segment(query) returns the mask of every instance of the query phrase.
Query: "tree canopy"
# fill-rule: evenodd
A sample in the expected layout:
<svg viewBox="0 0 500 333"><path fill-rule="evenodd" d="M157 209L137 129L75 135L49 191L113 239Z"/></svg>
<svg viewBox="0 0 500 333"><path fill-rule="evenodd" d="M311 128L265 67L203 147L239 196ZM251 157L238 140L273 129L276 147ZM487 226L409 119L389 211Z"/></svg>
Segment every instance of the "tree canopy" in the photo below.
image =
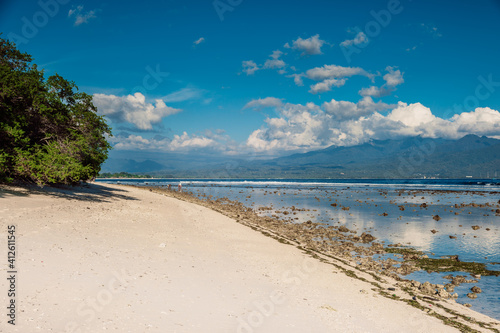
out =
<svg viewBox="0 0 500 333"><path fill-rule="evenodd" d="M73 83L56 74L45 79L43 71L38 70L36 64L32 64L32 56L17 50L14 44L0 37L0 181L21 180L41 184L72 184L93 179L98 175L102 163L106 160L108 151L111 147L105 138L112 133L104 118L97 114L97 110L92 101L92 96L78 91L78 87Z"/></svg>

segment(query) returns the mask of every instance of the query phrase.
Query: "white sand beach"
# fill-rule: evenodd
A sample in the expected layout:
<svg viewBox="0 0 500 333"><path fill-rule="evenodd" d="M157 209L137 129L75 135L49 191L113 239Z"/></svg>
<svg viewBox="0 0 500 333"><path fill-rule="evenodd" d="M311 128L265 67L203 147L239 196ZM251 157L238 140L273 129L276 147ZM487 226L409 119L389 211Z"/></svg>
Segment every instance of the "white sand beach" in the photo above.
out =
<svg viewBox="0 0 500 333"><path fill-rule="evenodd" d="M33 190L4 186L0 188L0 270L0 300L4 313L9 303L7 274L7 226L16 226L16 326L7 323L8 317L2 315L0 331L5 332L279 332L459 332L456 328L445 325L443 321L403 302L384 297L369 283L349 277L337 267L314 258L294 246L281 243L210 209L163 195L136 188L113 185L92 184L87 187L73 190L48 188ZM497 321L456 304L456 309L483 322L491 322L500 327ZM491 332L473 324L475 330Z"/></svg>

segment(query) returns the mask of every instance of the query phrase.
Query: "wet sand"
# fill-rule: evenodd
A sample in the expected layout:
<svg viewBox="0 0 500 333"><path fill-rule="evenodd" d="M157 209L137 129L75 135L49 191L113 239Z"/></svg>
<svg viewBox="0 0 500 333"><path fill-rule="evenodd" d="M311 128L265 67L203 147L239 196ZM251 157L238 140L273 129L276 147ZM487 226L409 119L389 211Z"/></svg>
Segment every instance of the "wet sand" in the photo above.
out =
<svg viewBox="0 0 500 333"><path fill-rule="evenodd" d="M500 328L499 322L447 300L425 302L418 298L419 309L395 298L405 299L407 295L388 277L379 280L342 262L275 239L206 207L142 189L113 185L93 184L84 188L31 190L0 186L0 239L7 241L7 226L15 224L17 249L16 326L7 324L4 316L0 327L3 332L274 332L457 332L456 328L445 325L444 321L486 332L490 331L474 322L488 323L496 329ZM8 306L7 280L2 277L0 284L0 303ZM7 248L3 245L0 255L4 262L0 268L7 275ZM452 309L453 313L447 312L436 304Z"/></svg>

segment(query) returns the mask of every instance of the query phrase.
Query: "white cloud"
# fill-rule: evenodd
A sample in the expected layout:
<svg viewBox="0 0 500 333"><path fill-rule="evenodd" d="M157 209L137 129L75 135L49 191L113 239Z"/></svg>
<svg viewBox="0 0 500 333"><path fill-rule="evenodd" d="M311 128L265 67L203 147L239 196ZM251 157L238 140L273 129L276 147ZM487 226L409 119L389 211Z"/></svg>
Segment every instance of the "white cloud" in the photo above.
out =
<svg viewBox="0 0 500 333"><path fill-rule="evenodd" d="M394 70L394 68L390 66L386 67L386 69L388 73L382 77L386 81L386 85L390 87L394 87L403 83L404 82L403 75L400 70Z"/></svg>
<svg viewBox="0 0 500 333"><path fill-rule="evenodd" d="M281 74L285 73L284 72L284 68L286 67L286 63L281 59L280 58L283 54L283 52L279 50L274 50L270 56L270 59L267 59L263 66L263 68L268 69L280 69Z"/></svg>
<svg viewBox="0 0 500 333"><path fill-rule="evenodd" d="M283 54L283 52L279 50L276 50L269 56L273 59L279 59Z"/></svg>
<svg viewBox="0 0 500 333"><path fill-rule="evenodd" d="M112 145L114 149L119 150L161 150L164 148L168 147L170 140L166 139L161 140L149 139L144 138L138 135L131 134L127 136L115 136L108 139L108 140Z"/></svg>
<svg viewBox="0 0 500 333"><path fill-rule="evenodd" d="M185 132L181 135L175 135L171 142L169 146L170 150L187 150L195 148L206 148L215 145L215 141L206 137L202 136L190 136Z"/></svg>
<svg viewBox="0 0 500 333"><path fill-rule="evenodd" d="M333 86L339 87L344 85L347 77L350 77L356 75L360 75L372 78L375 76L367 72L363 69L358 67L346 67L334 65L325 65L323 66L310 69L306 71L305 76L310 79L317 81L323 81L311 86L309 92L315 94L330 91ZM302 83L302 78L295 77L296 81L300 79L299 83Z"/></svg>
<svg viewBox="0 0 500 333"><path fill-rule="evenodd" d="M265 97L267 98L253 100L247 103L244 107L244 109L249 108L255 108L260 109L258 108L273 107L279 107L283 105L282 100L274 97Z"/></svg>
<svg viewBox="0 0 500 333"><path fill-rule="evenodd" d="M85 12L83 11L84 5L80 5L73 9L70 9L68 13L68 17L76 16L75 17L75 21L73 25L78 26L84 23L88 23L89 19L96 18L95 13L97 12L94 10L89 11Z"/></svg>
<svg viewBox="0 0 500 333"><path fill-rule="evenodd" d="M298 50L304 52L301 54L315 55L322 54L321 48L325 43L325 41L320 39L318 34L306 39L298 38L297 40L293 41L293 45L291 46L287 43L283 46L286 48L290 48Z"/></svg>
<svg viewBox="0 0 500 333"><path fill-rule="evenodd" d="M138 129L145 130L151 130L153 125L161 122L163 118L176 113L181 112L181 110L167 106L163 100L159 99L155 100L156 104L146 102L145 96L140 93L135 93L134 95L120 96L100 94L94 94L94 104L98 109L98 113L107 117L116 122L127 122L135 125Z"/></svg>
<svg viewBox="0 0 500 333"><path fill-rule="evenodd" d="M416 103L409 105L405 103L399 102L397 107L388 114L387 118L394 121L398 121L409 127L417 127L424 124L434 121L436 118L432 113L430 109L426 107L419 103Z"/></svg>
<svg viewBox="0 0 500 333"><path fill-rule="evenodd" d="M457 129L458 137L467 134L473 134L491 136L496 136L500 135L500 112L487 107L485 108L477 108L471 112L463 112L463 113L454 115L451 119Z"/></svg>
<svg viewBox="0 0 500 333"><path fill-rule="evenodd" d="M287 77L294 78L294 83L298 86L302 86L304 85L303 80L302 78L306 75L304 74L292 74L287 76Z"/></svg>
<svg viewBox="0 0 500 333"><path fill-rule="evenodd" d="M277 109L278 117L266 119L264 125L250 134L246 142L247 147L261 153L274 154L295 151L308 151L324 148L331 145L346 146L361 144L373 139L382 140L416 136L455 139L460 138L468 134L483 135L494 137L500 135L500 112L487 108L478 108L471 112L465 112L454 116L450 119L444 119L434 116L430 109L419 103L409 104L399 102L397 107L380 102L376 103L368 96L355 103L335 100L325 103L320 107L312 103L304 105L284 104ZM380 112L391 108L395 108L385 116Z"/></svg>
<svg viewBox="0 0 500 333"><path fill-rule="evenodd" d="M247 61L243 61L242 63L243 71L244 72L248 75L253 75L259 68L255 62L251 60Z"/></svg>
<svg viewBox="0 0 500 333"><path fill-rule="evenodd" d="M214 132L208 130L201 134L195 134L189 135L186 131L179 135L174 135L172 139L158 135L151 138L146 138L140 135L136 135L122 132L115 136L109 138L108 140L116 150L146 150L168 152L166 151L187 152L192 151L215 152L232 155L239 151L237 144L226 135L225 136L224 131L219 129Z"/></svg>
<svg viewBox="0 0 500 333"><path fill-rule="evenodd" d="M181 102L191 100L196 100L202 98L203 94L206 91L191 87L186 87L162 97L162 100L167 103L172 102Z"/></svg>
<svg viewBox="0 0 500 333"><path fill-rule="evenodd" d="M277 69L284 68L286 65L284 61L280 59L268 59L264 64L263 68Z"/></svg>
<svg viewBox="0 0 500 333"><path fill-rule="evenodd" d="M404 82L403 75L400 70L395 70L394 67L388 66L385 71L389 72L382 77L387 82L380 87L372 86L365 88L361 89L358 93L362 96L383 97L389 95L397 89L394 88Z"/></svg>
<svg viewBox="0 0 500 333"><path fill-rule="evenodd" d="M359 32L355 37L354 39L350 40L346 40L340 43L341 46L346 47L353 45L353 44L356 45L362 44L368 42L368 39L364 32Z"/></svg>
<svg viewBox="0 0 500 333"><path fill-rule="evenodd" d="M325 80L326 79L339 78L350 77L354 75L362 75L370 78L374 77L363 69L358 67L346 67L334 65L325 65L323 66L310 69L306 72L306 76L310 79L317 81Z"/></svg>
<svg viewBox="0 0 500 333"><path fill-rule="evenodd" d="M309 92L313 94L316 94L326 92L331 90L332 86L334 86L339 87L344 85L346 81L345 79L339 79L341 80L335 79L327 79L323 81L310 86L310 88Z"/></svg>
<svg viewBox="0 0 500 333"><path fill-rule="evenodd" d="M381 86L383 87L369 86L371 87L361 89L358 93L362 96L367 96L378 97L378 98L390 95L391 94L393 90L386 87Z"/></svg>
<svg viewBox="0 0 500 333"><path fill-rule="evenodd" d="M376 103L373 101L371 97L365 97L356 103L348 101L337 101L333 99L329 102L323 103L323 109L329 114L333 115L335 119L340 120L353 119L358 118L369 115L377 111L384 111L389 109L395 106L387 104L380 101Z"/></svg>
<svg viewBox="0 0 500 333"><path fill-rule="evenodd" d="M193 42L193 44L198 45L201 43L205 42L205 38L203 37L202 37L197 40Z"/></svg>
<svg viewBox="0 0 500 333"><path fill-rule="evenodd" d="M267 153L279 151L302 150L308 150L320 147L317 142L321 142L325 124L324 118L325 114L321 112L317 112L316 108L311 108L311 105L307 106L286 104L279 111L281 117L277 118L267 118L265 121L267 126L252 132L246 142L247 146L255 151Z"/></svg>

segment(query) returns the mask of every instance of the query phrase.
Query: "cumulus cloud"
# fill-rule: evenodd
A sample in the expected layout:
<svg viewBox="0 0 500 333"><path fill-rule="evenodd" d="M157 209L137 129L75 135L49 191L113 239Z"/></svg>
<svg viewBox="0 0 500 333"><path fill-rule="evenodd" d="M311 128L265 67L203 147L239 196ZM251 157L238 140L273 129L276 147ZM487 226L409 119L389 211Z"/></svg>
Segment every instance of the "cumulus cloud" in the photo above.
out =
<svg viewBox="0 0 500 333"><path fill-rule="evenodd" d="M362 96L367 96L378 97L378 98L390 95L391 94L393 90L387 87L381 86L383 87L371 86L367 88L362 88L358 93Z"/></svg>
<svg viewBox="0 0 500 333"><path fill-rule="evenodd" d="M339 87L344 85L347 77L350 77L356 75L360 75L368 77L373 79L373 75L367 72L363 69L358 67L346 67L334 65L323 65L325 66L313 68L306 71L305 76L310 79L317 81L323 81L318 83L311 86L309 92L315 94L330 91L333 86ZM303 78L299 77L300 83L302 83L302 79Z"/></svg>
<svg viewBox="0 0 500 333"><path fill-rule="evenodd" d="M139 135L130 134L126 135L121 135L112 137L108 139L114 149L119 150L161 150L167 147L170 141L169 139L147 139Z"/></svg>
<svg viewBox="0 0 500 333"><path fill-rule="evenodd" d="M385 68L387 69L388 73L382 77L386 81L386 85L390 87L394 87L403 83L404 82L403 75L400 70L395 70L394 67L389 66Z"/></svg>
<svg viewBox="0 0 500 333"><path fill-rule="evenodd" d="M334 65L323 65L325 66L313 68L306 71L306 76L310 79L317 81L325 80L326 79L350 77L354 75L362 75L371 78L374 76L363 69L358 67L346 67Z"/></svg>
<svg viewBox="0 0 500 333"><path fill-rule="evenodd" d="M84 23L88 23L89 20L96 17L95 14L95 10L87 11L88 12L83 11L84 7L83 5L80 5L75 8L69 10L68 15L68 17L73 17L74 15L75 19L74 26L78 26Z"/></svg>
<svg viewBox="0 0 500 333"><path fill-rule="evenodd" d="M257 152L268 152L298 150L306 150L318 148L318 142L322 140L320 137L325 133L324 127L326 124L323 118L324 113L315 112L316 108L310 104L305 106L301 105L286 104L279 110L280 118L266 118L266 126L252 132L246 142L246 145Z"/></svg>
<svg viewBox="0 0 500 333"><path fill-rule="evenodd" d="M283 52L279 50L274 50L270 56L270 59L267 59L263 66L263 68L268 69L279 69L278 73L282 74L285 72L284 69L286 67L286 63L281 59L280 59L283 54Z"/></svg>
<svg viewBox="0 0 500 333"><path fill-rule="evenodd" d="M170 150L183 150L195 148L205 148L214 145L215 141L209 138L202 136L190 136L185 132L181 135L175 135L170 144Z"/></svg>
<svg viewBox="0 0 500 333"><path fill-rule="evenodd" d="M286 65L284 61L280 59L268 59L264 64L264 68L276 69L280 69L285 67Z"/></svg>
<svg viewBox="0 0 500 333"><path fill-rule="evenodd" d="M334 86L339 87L344 85L346 81L345 79L339 79L341 80L335 79L327 79L323 81L310 86L310 88L309 92L315 94L326 92L331 90L332 86Z"/></svg>
<svg viewBox="0 0 500 333"><path fill-rule="evenodd" d="M293 74L286 76L294 79L294 83L298 86L302 86L304 85L303 80L302 78L306 75L304 74Z"/></svg>
<svg viewBox="0 0 500 333"><path fill-rule="evenodd" d="M322 54L321 48L325 43L325 41L320 39L318 34L306 39L299 38L293 42L291 47L287 42L284 46L285 48L289 48L298 50L304 52L301 54L314 55Z"/></svg>
<svg viewBox="0 0 500 333"><path fill-rule="evenodd" d="M223 130L210 131L208 130L201 134L188 134L186 131L179 135L175 135L171 138L158 135L148 138L141 135L136 135L122 132L115 136L109 138L109 141L116 150L143 150L169 152L187 152L191 151L216 152L230 155L234 155L238 148L237 144L226 135Z"/></svg>
<svg viewBox="0 0 500 333"><path fill-rule="evenodd" d="M368 39L365 33L363 32L359 32L355 37L354 39L350 40L346 40L340 43L341 46L346 47L353 45L357 45L362 44L368 42Z"/></svg>
<svg viewBox="0 0 500 333"><path fill-rule="evenodd" d="M259 68L256 63L252 60L248 60L250 61L244 61L242 62L243 72L244 72L248 75L253 75Z"/></svg>
<svg viewBox="0 0 500 333"><path fill-rule="evenodd" d="M333 99L329 102L323 103L323 109L329 114L333 115L335 119L340 120L353 119L358 118L369 115L377 111L385 111L395 106L393 105L387 104L380 101L375 103L371 97L365 97L356 103L348 101L337 101Z"/></svg>
<svg viewBox="0 0 500 333"><path fill-rule="evenodd" d="M384 75L383 78L385 80L385 84L380 87L372 86L365 88L361 89L358 93L362 96L383 97L389 95L397 89L395 87L403 83L404 83L403 74L400 70L395 70L395 67L388 66L386 68L387 74Z"/></svg>
<svg viewBox="0 0 500 333"><path fill-rule="evenodd" d="M405 103L399 102L397 107L390 112L387 118L394 121L398 121L409 127L417 127L423 124L429 123L436 119L436 118L432 113L430 109L424 106L420 103L416 103L409 105Z"/></svg>
<svg viewBox="0 0 500 333"><path fill-rule="evenodd" d="M370 97L365 97L356 103L332 100L325 103L320 107L312 103L304 105L286 103L276 109L279 117L267 118L264 125L250 134L246 142L246 146L258 152L272 154L294 151L308 151L327 147L332 145L345 146L361 144L373 139L381 140L417 136L437 138L457 139L469 134L495 136L500 135L500 112L487 108L478 108L474 111L458 114L449 119L444 119L434 116L430 109L419 103L409 104L399 102L397 106L387 104L380 102L375 103ZM380 112L393 109L385 115Z"/></svg>
<svg viewBox="0 0 500 333"><path fill-rule="evenodd" d="M279 107L283 104L281 100L277 98L273 97L265 97L267 98L260 99L256 99L249 102L244 106L244 109L249 108L256 108L256 109L268 107Z"/></svg>
<svg viewBox="0 0 500 333"><path fill-rule="evenodd" d="M159 99L155 100L156 104L146 102L145 96L140 93L135 93L134 95L120 96L100 94L94 94L94 103L98 110L98 113L107 117L115 122L127 122L132 124L141 130L151 130L154 124L160 123L164 117L180 112L182 110L167 106L163 100Z"/></svg>

